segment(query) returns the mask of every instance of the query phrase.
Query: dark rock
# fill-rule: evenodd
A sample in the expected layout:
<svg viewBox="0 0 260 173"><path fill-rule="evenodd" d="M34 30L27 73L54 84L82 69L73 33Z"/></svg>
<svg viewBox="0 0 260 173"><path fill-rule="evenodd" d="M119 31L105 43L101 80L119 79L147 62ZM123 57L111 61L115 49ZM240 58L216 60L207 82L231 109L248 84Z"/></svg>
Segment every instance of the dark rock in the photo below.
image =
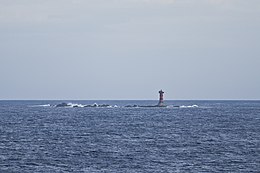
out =
<svg viewBox="0 0 260 173"><path fill-rule="evenodd" d="M66 107L70 106L66 103L59 103L61 104L57 104L56 107Z"/></svg>

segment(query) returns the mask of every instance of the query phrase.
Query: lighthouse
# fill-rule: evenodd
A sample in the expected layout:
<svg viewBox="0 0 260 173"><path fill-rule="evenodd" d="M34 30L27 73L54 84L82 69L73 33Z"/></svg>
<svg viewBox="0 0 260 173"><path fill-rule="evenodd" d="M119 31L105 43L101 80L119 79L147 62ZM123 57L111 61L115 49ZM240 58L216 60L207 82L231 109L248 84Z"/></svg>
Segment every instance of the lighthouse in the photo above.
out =
<svg viewBox="0 0 260 173"><path fill-rule="evenodd" d="M164 102L163 95L164 93L161 89L159 92L159 102L157 106L162 107L164 107L165 106L163 102Z"/></svg>

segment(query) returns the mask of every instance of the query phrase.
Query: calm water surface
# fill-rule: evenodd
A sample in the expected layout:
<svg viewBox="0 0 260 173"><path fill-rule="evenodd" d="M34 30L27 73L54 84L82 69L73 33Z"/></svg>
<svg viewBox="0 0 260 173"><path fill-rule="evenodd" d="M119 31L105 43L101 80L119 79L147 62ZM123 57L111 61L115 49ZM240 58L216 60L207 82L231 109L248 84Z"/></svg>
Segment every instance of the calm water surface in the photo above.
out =
<svg viewBox="0 0 260 173"><path fill-rule="evenodd" d="M177 108L129 108L121 107L129 104L150 105L156 104L156 101L71 101L72 103L85 104L90 104L94 103L116 105L116 108L56 108L47 104L54 105L64 101L0 101L0 172L6 173L17 172L34 172L88 172L92 173L109 172L127 173L188 172L256 172L260 173L260 101L167 101L167 105L178 105L183 107Z"/></svg>

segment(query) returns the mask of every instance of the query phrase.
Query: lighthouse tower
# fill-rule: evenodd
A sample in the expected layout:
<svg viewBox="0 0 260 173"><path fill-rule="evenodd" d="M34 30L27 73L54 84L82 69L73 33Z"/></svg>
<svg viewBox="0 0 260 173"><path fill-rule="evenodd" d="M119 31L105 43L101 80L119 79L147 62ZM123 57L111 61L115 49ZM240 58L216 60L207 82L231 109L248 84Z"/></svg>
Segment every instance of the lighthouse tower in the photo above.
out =
<svg viewBox="0 0 260 173"><path fill-rule="evenodd" d="M164 102L163 95L164 93L161 89L159 92L159 102L157 106L161 107L165 106L163 102Z"/></svg>

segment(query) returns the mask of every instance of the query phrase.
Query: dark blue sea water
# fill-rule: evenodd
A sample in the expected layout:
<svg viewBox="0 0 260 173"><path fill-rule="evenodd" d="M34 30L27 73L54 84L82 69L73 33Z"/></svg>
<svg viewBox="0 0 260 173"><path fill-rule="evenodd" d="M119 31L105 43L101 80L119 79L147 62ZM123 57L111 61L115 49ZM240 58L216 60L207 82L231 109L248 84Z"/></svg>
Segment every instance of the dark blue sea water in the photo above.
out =
<svg viewBox="0 0 260 173"><path fill-rule="evenodd" d="M0 101L0 173L19 172L25 173L50 172L86 172L95 173L106 172L125 173L194 172L232 172L237 173L260 172L260 101L165 101L169 105L178 105L183 107L151 108L127 108L122 106L131 104L146 105L153 105L158 101L65 101L79 104L92 104L92 103L116 105L119 107L103 108L57 108L46 104L54 105L64 101Z"/></svg>

